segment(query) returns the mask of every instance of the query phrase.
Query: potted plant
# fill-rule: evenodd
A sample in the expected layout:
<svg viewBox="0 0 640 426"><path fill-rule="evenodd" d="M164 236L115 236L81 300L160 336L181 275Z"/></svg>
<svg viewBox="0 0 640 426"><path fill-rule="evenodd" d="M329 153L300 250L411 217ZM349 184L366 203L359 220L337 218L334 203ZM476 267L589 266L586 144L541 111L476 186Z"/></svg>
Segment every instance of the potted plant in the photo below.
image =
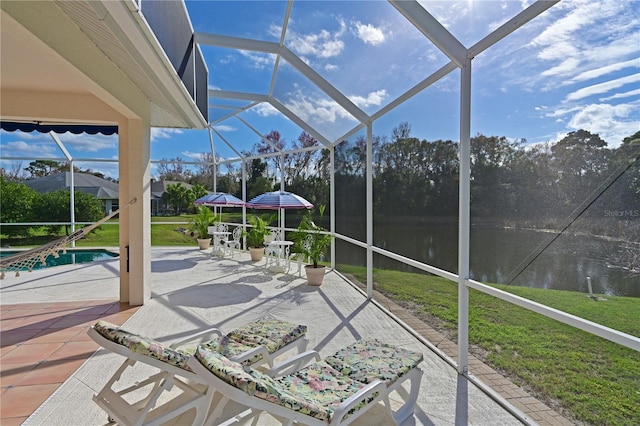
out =
<svg viewBox="0 0 640 426"><path fill-rule="evenodd" d="M266 227L273 221L274 215L270 215L265 218L255 215L248 218L251 228L242 235L247 237L247 247L248 245L252 261L261 261L264 254L264 239L271 231Z"/></svg>
<svg viewBox="0 0 640 426"><path fill-rule="evenodd" d="M218 217L207 206L198 206L196 215L189 221L189 229L198 241L199 249L202 250L209 248L211 240L208 235L208 228L218 221Z"/></svg>
<svg viewBox="0 0 640 426"><path fill-rule="evenodd" d="M292 234L292 238L295 244L294 249L300 253L306 259L312 263L305 266L308 284L311 285L321 285L325 272L325 266L319 264L327 250L330 246L333 238L321 225L316 224L313 220L313 215L311 211L307 211L302 220L297 230ZM319 205L319 223L321 223L326 207L325 205Z"/></svg>

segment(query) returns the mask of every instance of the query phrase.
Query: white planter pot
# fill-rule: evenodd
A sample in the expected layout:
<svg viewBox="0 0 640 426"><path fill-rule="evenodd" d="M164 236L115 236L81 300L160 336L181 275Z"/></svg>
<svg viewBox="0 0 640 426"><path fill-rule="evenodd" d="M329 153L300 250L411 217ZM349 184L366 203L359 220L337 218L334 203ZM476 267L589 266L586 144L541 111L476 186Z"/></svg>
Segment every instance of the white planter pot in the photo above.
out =
<svg viewBox="0 0 640 426"><path fill-rule="evenodd" d="M253 247L249 247L250 256L252 261L258 261L262 260L264 253L264 247L255 248Z"/></svg>
<svg viewBox="0 0 640 426"><path fill-rule="evenodd" d="M319 286L323 283L323 279L325 274L325 266L319 266L317 269L310 265L305 266L305 270L307 278L308 285Z"/></svg>
<svg viewBox="0 0 640 426"><path fill-rule="evenodd" d="M199 239L199 238L197 239L198 245L200 250L205 250L209 248L210 246L210 242L211 242L209 238L205 239Z"/></svg>

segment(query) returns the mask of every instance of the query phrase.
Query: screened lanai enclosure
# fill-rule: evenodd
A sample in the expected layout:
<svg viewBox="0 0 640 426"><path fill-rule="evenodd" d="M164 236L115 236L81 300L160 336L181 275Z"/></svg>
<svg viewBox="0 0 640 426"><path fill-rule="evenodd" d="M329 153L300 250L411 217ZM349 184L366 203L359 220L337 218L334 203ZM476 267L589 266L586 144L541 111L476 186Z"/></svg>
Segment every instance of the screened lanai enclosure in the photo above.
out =
<svg viewBox="0 0 640 426"><path fill-rule="evenodd" d="M552 291L573 291L604 304L607 297L640 297L640 159L640 121L636 77L615 75L608 84L599 78L608 73L638 67L638 11L614 23L620 32L616 46L629 56L617 57L604 48L592 53L604 57L593 70L584 65L576 78L564 73L580 56L573 56L566 29L581 7L596 15L595 5L539 0L518 8L511 2L484 2L457 31L451 30L453 17L463 9L462 3L402 1L376 2L220 2L188 1L185 6L192 22L193 35L186 43L208 68L204 123L153 126L147 165L165 170L192 170L188 175L211 191L229 192L246 201L261 193L281 189L297 193L317 205L327 205L326 227L335 238L326 259L334 270L352 277L359 274L368 298L375 299L375 290L385 291L409 305L419 303L406 294L404 278L389 288L378 288L378 277L391 270L416 276L440 278L454 289L458 312L443 312L443 321L456 324L457 358L449 361L463 374L473 379L469 366L470 334L483 326L470 320L470 293L499 299L640 352L640 337L637 320L624 330L613 329L603 321L573 315L571 307L554 303ZM74 142L57 133L52 138L65 156L27 157L3 155L3 160L57 159L97 169L123 159L91 158L73 152ZM552 91L551 78L566 79L560 86L594 78L588 89L573 91L552 113L535 99L543 92ZM546 114L557 118L556 122L572 122L572 131L544 128L545 138L529 141L528 126ZM608 115L616 140L604 140L605 127L592 127L586 117L606 108ZM566 115L580 108L571 102L595 94L602 96L578 116ZM361 43L344 54L348 58L338 66L335 52L345 49L345 33ZM542 73L527 68L532 55L555 63ZM512 85L497 85L492 69L510 69ZM293 231L300 220L299 212L284 212L286 230ZM332 30L316 31L313 22L330 15L335 25ZM261 12L273 24L260 28L251 13ZM132 212L148 229L148 207ZM546 296L532 297L522 289L547 289ZM505 99L517 89L523 100L511 104ZM121 188L137 175L119 175ZM128 190L120 196L120 206L131 202L124 197L137 191ZM155 35L164 47L170 32ZM150 250L149 241L143 241L133 250ZM242 227L253 212L243 207ZM141 190L141 204L149 201L148 189ZM141 272L142 284L149 287L148 273ZM606 107L615 98L630 102ZM483 134L497 128L503 129L499 135ZM495 344L508 347L508 336ZM473 12L473 2L462 2ZM163 150L172 144L173 155ZM243 21L230 26L230 18ZM604 87L621 89L614 94ZM534 52L532 46L548 46Z"/></svg>

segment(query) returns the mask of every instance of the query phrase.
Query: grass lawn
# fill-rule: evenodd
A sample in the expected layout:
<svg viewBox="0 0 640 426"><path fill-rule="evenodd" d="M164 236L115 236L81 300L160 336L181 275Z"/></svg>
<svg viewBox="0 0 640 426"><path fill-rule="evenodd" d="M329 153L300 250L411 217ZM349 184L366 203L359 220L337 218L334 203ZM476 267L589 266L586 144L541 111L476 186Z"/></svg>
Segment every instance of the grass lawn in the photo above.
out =
<svg viewBox="0 0 640 426"><path fill-rule="evenodd" d="M188 226L188 222L192 214L172 217L152 217L151 234L151 246L197 246L196 240L190 237L188 233L179 232L179 228L186 229ZM81 247L117 247L119 244L119 226L116 218L97 228L84 238L76 242L76 246ZM20 247L33 247L45 244L64 236L64 234L56 235L46 235L43 229L35 230L29 237L20 237L8 238L4 235L0 235L0 246L4 247L8 245L15 248ZM154 222L175 222L171 224L157 223Z"/></svg>
<svg viewBox="0 0 640 426"><path fill-rule="evenodd" d="M556 407L561 406L566 413L578 420L589 424L608 425L640 425L640 357L637 352L474 290L470 290L470 319L469 334L470 344L476 346L473 353L542 400ZM374 270L375 288L409 309L418 317L444 331L452 338L456 338L457 316L457 284L439 277L384 270ZM640 299L608 296L605 301L594 301L582 293L495 285L510 292L635 336L640 336ZM366 283L366 271L362 268L341 265L338 269Z"/></svg>

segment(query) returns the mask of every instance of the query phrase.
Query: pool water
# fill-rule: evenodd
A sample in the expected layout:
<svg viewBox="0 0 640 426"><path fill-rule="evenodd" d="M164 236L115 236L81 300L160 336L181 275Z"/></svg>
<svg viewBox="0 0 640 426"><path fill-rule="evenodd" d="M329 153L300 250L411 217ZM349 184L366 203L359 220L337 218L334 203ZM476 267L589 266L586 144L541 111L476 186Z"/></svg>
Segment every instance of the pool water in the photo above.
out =
<svg viewBox="0 0 640 426"><path fill-rule="evenodd" d="M93 249L89 250L77 249L67 249L66 254L60 251L57 259L52 255L47 256L44 266L41 261L35 265L33 269L40 269L63 265L74 264L87 263L104 260L109 260L119 257L118 253L111 252L105 249ZM20 253L20 251L10 250L3 250L0 253L0 257L8 256Z"/></svg>

